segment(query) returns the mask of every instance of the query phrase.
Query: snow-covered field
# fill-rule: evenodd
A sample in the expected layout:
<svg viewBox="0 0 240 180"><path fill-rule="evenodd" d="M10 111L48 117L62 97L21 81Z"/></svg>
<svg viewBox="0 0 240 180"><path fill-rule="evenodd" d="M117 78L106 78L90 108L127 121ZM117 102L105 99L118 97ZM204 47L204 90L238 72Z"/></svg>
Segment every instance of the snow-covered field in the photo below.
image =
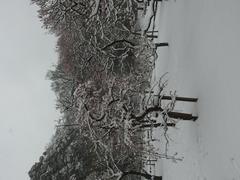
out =
<svg viewBox="0 0 240 180"><path fill-rule="evenodd" d="M159 2L156 21L157 28L159 32L157 42L168 42L170 47L162 47L158 48L158 59L156 63L156 69L154 73L156 79L166 72L168 72L169 84L168 89L177 91L178 96L196 97L200 99L196 104L192 103L179 103L176 108L179 111L190 112L198 115L199 119L195 122L179 122L175 129L170 129L169 134L172 140L169 147L169 154L178 153L178 157L184 157L182 162L174 163L170 160L161 160L161 166L157 169L158 173L162 174L164 180L240 180L240 119L238 114L240 111L240 69L240 0L167 0L169 1Z"/></svg>

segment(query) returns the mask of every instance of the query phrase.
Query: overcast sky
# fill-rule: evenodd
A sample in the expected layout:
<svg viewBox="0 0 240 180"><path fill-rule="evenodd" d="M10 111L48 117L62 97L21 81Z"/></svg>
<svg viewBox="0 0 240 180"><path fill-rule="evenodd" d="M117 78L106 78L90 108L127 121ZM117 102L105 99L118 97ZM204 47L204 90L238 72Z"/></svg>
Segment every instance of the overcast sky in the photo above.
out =
<svg viewBox="0 0 240 180"><path fill-rule="evenodd" d="M55 97L50 87L50 82L46 80L45 76L48 69L52 68L52 65L56 62L57 56L55 49L56 39L41 28L41 24L37 16L36 7L30 4L30 0L0 0L1 4L0 9L0 173L0 180L25 180L29 179L27 173L30 168L39 157L43 151L54 131L54 123L58 118L58 114L55 109Z"/></svg>

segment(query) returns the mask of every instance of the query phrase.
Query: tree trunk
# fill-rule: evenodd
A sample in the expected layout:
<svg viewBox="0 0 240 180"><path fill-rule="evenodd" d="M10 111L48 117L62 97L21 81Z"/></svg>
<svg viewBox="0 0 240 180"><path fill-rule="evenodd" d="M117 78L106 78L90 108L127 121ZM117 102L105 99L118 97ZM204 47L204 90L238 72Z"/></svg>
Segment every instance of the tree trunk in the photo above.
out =
<svg viewBox="0 0 240 180"><path fill-rule="evenodd" d="M119 180L122 180L123 177L130 175L137 175L143 177L144 177L149 180L152 180L152 176L153 178L153 180L158 180L162 180L162 176L156 176L145 173L138 172L134 171L130 171L128 172L124 172L122 176Z"/></svg>
<svg viewBox="0 0 240 180"><path fill-rule="evenodd" d="M166 47L170 45L166 42L163 43L155 43L155 46L156 48L161 47Z"/></svg>
<svg viewBox="0 0 240 180"><path fill-rule="evenodd" d="M176 97L176 101L180 101L191 102L197 102L198 100L198 98L194 98L182 97ZM162 96L162 100L171 100L172 99L171 96ZM154 95L157 96L159 95Z"/></svg>
<svg viewBox="0 0 240 180"><path fill-rule="evenodd" d="M177 119L188 120L193 120L194 121L198 119L198 117L197 116L193 116L192 114L183 113L175 112L169 112L167 113L169 117Z"/></svg>
<svg viewBox="0 0 240 180"><path fill-rule="evenodd" d="M198 119L198 117L196 116L192 116L192 114L183 113L175 112L168 112L167 115L171 118L186 120L192 120L194 121ZM147 109L141 114L138 116L136 116L132 114L132 118L139 122L144 119L144 117L148 114L152 112L163 112L163 109L161 107L155 106L156 107L151 107Z"/></svg>
<svg viewBox="0 0 240 180"><path fill-rule="evenodd" d="M147 37L150 38L158 38L158 36L156 35L151 35L147 34Z"/></svg>
<svg viewBox="0 0 240 180"><path fill-rule="evenodd" d="M158 127L162 127L165 125L162 123L156 123L152 124L143 124L139 127L142 128L155 127L155 128ZM175 123L167 123L167 126L170 127L175 127Z"/></svg>
<svg viewBox="0 0 240 180"><path fill-rule="evenodd" d="M158 33L158 31L156 30L153 30L145 32L148 34L148 33L152 34L153 33Z"/></svg>

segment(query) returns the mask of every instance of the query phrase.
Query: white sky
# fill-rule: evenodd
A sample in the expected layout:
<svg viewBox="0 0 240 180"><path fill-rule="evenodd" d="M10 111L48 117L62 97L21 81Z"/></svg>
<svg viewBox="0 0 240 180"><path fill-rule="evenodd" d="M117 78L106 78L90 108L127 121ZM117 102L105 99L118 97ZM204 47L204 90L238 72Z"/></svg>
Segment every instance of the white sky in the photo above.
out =
<svg viewBox="0 0 240 180"><path fill-rule="evenodd" d="M41 24L37 16L36 7L30 5L30 0L0 0L0 90L0 176L0 180L25 180L29 179L27 173L30 168L33 164L40 156L54 131L54 122L58 119L58 115L55 109L55 97L50 87L50 82L45 79L46 71L49 70L57 59L55 51L55 45L56 39L51 35L47 34L45 30L41 28Z"/></svg>

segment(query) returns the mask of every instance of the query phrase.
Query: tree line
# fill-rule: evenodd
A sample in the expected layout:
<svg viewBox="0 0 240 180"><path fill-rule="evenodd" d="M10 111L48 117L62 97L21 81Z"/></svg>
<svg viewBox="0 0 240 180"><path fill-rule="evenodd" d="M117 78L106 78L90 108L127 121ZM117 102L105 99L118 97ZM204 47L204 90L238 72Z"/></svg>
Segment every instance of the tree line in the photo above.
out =
<svg viewBox="0 0 240 180"><path fill-rule="evenodd" d="M167 83L162 78L157 82L158 94L157 100L151 93L146 93L151 87L150 81L156 55L155 48L144 33L135 33L139 28L137 13L138 2L133 0L30 0L39 7L38 14L43 26L56 36L58 40L56 47L59 56L55 69L48 72L47 76L52 82L52 88L56 94L57 99L56 106L60 111L62 115L57 125L55 134L39 161L33 165L29 173L31 180L57 180L106 179L119 180L136 179L140 176L149 179L161 180L162 176L153 176L144 171L144 164L147 159L146 153L153 153L152 148L147 146L144 137L144 129L148 127L161 127L167 130L170 125L175 126L170 119L178 117L173 111L176 99L174 93L169 97L170 103L162 103L164 89ZM151 118L157 111L162 117L162 122L157 122Z"/></svg>

